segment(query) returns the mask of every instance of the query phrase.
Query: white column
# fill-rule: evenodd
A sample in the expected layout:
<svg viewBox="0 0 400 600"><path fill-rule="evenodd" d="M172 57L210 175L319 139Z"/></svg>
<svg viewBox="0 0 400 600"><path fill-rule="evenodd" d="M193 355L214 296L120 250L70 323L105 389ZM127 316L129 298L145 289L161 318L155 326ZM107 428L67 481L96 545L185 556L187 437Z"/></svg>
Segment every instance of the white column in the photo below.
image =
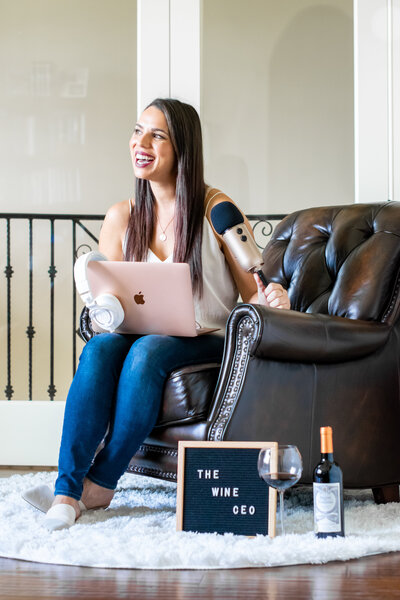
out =
<svg viewBox="0 0 400 600"><path fill-rule="evenodd" d="M201 39L201 0L170 0L171 10L170 16L171 62L170 68L171 80L171 96L192 104L200 113L200 96L201 92L200 69L201 51L200 47Z"/></svg>
<svg viewBox="0 0 400 600"><path fill-rule="evenodd" d="M400 176L399 163L399 148L400 134L398 118L400 92L399 28L400 24L400 0L354 0L354 45L355 119L355 202L380 202L390 200L400 200L399 180Z"/></svg>
<svg viewBox="0 0 400 600"><path fill-rule="evenodd" d="M157 97L165 97L170 96L170 32L169 28L170 14L170 0L137 0L137 110L139 115L148 103Z"/></svg>
<svg viewBox="0 0 400 600"><path fill-rule="evenodd" d="M137 26L138 53L137 80L138 99L137 103L139 114L147 104L157 97L173 97L192 104L199 112L200 108L200 48L201 14L202 0L137 0L138 13Z"/></svg>

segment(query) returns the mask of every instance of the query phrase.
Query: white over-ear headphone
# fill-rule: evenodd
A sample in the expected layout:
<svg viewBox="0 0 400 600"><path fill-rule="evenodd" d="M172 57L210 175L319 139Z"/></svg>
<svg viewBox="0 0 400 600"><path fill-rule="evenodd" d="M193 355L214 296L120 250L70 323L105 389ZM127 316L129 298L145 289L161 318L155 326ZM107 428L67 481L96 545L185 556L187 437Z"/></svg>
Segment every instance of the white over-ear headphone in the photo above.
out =
<svg viewBox="0 0 400 600"><path fill-rule="evenodd" d="M112 332L124 321L124 311L120 302L114 295L107 293L101 294L95 298L93 298L87 276L87 266L90 261L107 261L107 258L101 253L97 251L92 251L82 255L76 260L74 267L74 277L77 290L82 300L89 309L89 316L92 321L102 329L107 331Z"/></svg>

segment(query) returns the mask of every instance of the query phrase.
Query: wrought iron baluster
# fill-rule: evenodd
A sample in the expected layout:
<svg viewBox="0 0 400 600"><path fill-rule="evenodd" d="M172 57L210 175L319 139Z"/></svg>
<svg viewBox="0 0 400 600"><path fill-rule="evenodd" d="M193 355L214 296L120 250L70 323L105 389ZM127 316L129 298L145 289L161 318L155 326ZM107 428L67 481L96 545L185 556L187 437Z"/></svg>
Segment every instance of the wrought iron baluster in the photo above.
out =
<svg viewBox="0 0 400 600"><path fill-rule="evenodd" d="M11 382L11 278L13 274L13 269L10 263L11 257L11 241L10 218L6 218L6 230L7 264L4 272L7 279L7 384L5 390L6 399L10 401L14 392Z"/></svg>
<svg viewBox="0 0 400 600"><path fill-rule="evenodd" d="M56 388L54 384L54 281L57 271L54 262L54 218L50 218L50 266L48 272L50 279L50 383L47 391L51 401L53 401L56 394Z"/></svg>
<svg viewBox="0 0 400 600"><path fill-rule="evenodd" d="M33 340L35 334L35 330L33 326L33 221L31 217L29 220L29 323L26 332L28 339L28 396L29 400L32 400L32 362Z"/></svg>
<svg viewBox="0 0 400 600"><path fill-rule="evenodd" d="M78 220L77 219L76 223L82 230L98 244L99 241L97 237L86 227Z"/></svg>

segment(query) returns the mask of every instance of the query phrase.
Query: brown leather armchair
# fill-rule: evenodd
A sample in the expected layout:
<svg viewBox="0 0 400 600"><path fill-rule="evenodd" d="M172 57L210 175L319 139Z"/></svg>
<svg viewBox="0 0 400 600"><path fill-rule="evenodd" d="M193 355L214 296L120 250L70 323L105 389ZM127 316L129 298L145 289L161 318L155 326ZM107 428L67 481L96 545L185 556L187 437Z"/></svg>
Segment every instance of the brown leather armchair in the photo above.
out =
<svg viewBox="0 0 400 600"><path fill-rule="evenodd" d="M335 456L343 468L345 488L373 487L376 501L399 500L400 454L398 447L400 428L400 299L400 204L394 201L382 204L359 204L301 210L286 217L277 227L264 253L267 280L279 282L288 290L293 310L285 311L243 304L234 309L228 322L224 356L215 393L211 393L218 370L217 364L190 368L172 374L166 385L163 404L157 426L130 463L129 471L174 480L176 476L177 440L271 440L298 445L304 461L303 483L312 483L312 469L319 459L319 426L333 426Z"/></svg>

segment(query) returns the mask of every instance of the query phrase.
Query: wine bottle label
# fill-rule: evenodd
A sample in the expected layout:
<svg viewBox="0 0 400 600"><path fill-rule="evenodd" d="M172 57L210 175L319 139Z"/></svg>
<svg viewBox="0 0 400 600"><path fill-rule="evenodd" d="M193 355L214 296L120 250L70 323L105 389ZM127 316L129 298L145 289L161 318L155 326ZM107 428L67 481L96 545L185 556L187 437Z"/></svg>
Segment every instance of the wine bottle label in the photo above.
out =
<svg viewBox="0 0 400 600"><path fill-rule="evenodd" d="M340 532L342 527L341 518L340 501L341 503L340 483L313 483L314 518L314 523L315 533L329 533Z"/></svg>

